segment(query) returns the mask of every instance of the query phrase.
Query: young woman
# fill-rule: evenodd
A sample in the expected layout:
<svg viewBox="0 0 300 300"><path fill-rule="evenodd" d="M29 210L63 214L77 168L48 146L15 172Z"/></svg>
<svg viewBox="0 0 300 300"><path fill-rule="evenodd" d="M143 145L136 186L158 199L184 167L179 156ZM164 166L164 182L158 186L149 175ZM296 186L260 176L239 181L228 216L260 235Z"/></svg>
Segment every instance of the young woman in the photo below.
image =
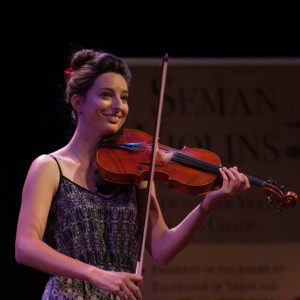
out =
<svg viewBox="0 0 300 300"><path fill-rule="evenodd" d="M74 53L69 68L66 73L66 99L72 107L76 125L74 134L66 146L50 154L40 156L34 160L30 168L24 185L16 239L16 261L52 275L45 289L42 299L142 299L140 288L143 277L135 273L139 229L141 225L140 211L146 195L146 182L141 182L139 186L112 184L98 177L95 172L96 164L96 152L103 137L112 135L120 130L126 119L129 110L128 103L131 72L123 60L111 54L85 49ZM229 169L224 168L220 169L224 184L217 190L209 192L197 207L177 226L171 229L166 227L153 186L146 246L152 258L161 265L167 265L189 242L199 230L209 214L217 204L246 190L250 187L248 179L234 167Z"/></svg>

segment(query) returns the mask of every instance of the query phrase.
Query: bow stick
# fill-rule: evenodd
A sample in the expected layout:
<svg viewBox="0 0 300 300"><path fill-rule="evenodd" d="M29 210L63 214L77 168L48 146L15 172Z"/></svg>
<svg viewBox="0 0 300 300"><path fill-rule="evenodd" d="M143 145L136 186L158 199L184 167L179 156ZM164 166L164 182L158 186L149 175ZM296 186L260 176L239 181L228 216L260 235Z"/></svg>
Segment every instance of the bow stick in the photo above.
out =
<svg viewBox="0 0 300 300"><path fill-rule="evenodd" d="M160 92L157 115L156 123L155 128L155 133L153 137L153 142L151 156L151 161L149 173L149 179L147 183L147 202L145 214L145 220L144 224L142 241L140 246L140 250L138 254L137 262L136 267L136 274L142 275L143 259L144 261L145 244L149 217L149 213L152 191L152 184L154 177L155 166L156 156L158 146L159 132L160 128L162 111L164 95L166 79L167 72L168 58L167 54L163 57L162 70L162 74Z"/></svg>

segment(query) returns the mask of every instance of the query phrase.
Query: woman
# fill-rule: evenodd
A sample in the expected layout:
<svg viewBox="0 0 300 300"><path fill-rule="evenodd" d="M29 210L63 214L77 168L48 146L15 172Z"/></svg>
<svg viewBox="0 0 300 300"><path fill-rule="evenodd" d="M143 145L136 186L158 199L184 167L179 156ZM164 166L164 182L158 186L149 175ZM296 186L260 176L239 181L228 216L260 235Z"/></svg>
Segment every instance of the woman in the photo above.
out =
<svg viewBox="0 0 300 300"><path fill-rule="evenodd" d="M24 185L16 239L16 261L48 273L52 275L45 289L42 299L142 299L140 288L143 277L135 273L135 269L138 243L138 232L142 221L140 217L146 193L146 183L141 181L140 186L112 184L98 177L95 172L96 162L96 152L101 140L118 132L124 123L128 113L128 103L131 74L126 64L119 58L111 54L98 52L91 50L81 50L74 54L66 74L66 99L72 107L76 124L75 132L66 146L48 155L42 155L35 159L30 168ZM179 225L171 229L166 226L153 187L149 218L146 246L152 258L161 265L167 265L189 242L199 230L209 214L217 204L246 190L250 187L248 179L234 167L229 169L219 169L223 179L222 187L207 194L203 200Z"/></svg>

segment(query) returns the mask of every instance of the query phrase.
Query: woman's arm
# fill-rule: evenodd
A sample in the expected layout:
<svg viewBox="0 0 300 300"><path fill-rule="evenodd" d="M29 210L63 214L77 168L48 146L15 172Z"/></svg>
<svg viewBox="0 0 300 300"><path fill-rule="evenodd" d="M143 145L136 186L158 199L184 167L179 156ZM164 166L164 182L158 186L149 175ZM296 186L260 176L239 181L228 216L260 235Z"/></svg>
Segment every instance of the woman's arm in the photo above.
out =
<svg viewBox="0 0 300 300"><path fill-rule="evenodd" d="M54 274L88 281L95 285L99 288L117 294L120 299L124 299L121 292L123 291L130 295L132 299L141 299L139 288L133 282L141 283L142 277L135 274L112 272L108 272L82 262L67 256L55 250L42 241L51 204L52 199L57 189L59 181L59 173L55 161L49 156L43 155L36 159L32 164L29 170L24 186L22 196L22 202L18 222L15 249L15 255L17 262L37 269L50 274ZM132 293L136 294L136 298L133 297Z"/></svg>
<svg viewBox="0 0 300 300"><path fill-rule="evenodd" d="M220 170L223 181L222 187L218 190L212 191L206 195L202 202L186 216L182 222L170 230L165 223L156 197L155 192L153 192L152 202L150 206L148 230L147 235L147 249L155 261L162 265L166 265L187 245L200 229L206 220L210 213L218 203L235 196L251 187L246 176L238 172L237 168L235 167L230 169L224 168ZM140 196L145 192L140 191Z"/></svg>

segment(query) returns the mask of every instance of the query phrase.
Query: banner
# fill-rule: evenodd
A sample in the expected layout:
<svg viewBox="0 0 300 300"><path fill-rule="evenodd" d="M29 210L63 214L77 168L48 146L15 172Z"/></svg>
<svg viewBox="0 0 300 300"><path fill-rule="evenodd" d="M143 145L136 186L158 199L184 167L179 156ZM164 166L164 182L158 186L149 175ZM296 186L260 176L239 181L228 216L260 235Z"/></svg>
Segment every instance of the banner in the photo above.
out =
<svg viewBox="0 0 300 300"><path fill-rule="evenodd" d="M291 191L299 194L300 148L300 83L300 60L255 60L169 59L161 128L159 142L175 149L186 147L207 149L217 154L224 166L238 166L240 171L265 181L271 178L278 188L284 189L284 193ZM160 267L146 254L143 274L144 278L143 293L145 300L160 300L164 299L181 300L203 299L208 300L300 300L300 261L299 257L300 243L300 227L299 206L285 209L281 212L277 212L278 201L268 206L261 187L252 185L252 189L238 197L225 202L216 208L195 238L168 266ZM159 59L129 59L125 59L130 66L133 76L129 115L126 126L144 131L153 135L160 87L161 63ZM165 220L169 227L176 226L201 200L204 196L189 196L170 189L166 184L156 182L158 198Z"/></svg>

